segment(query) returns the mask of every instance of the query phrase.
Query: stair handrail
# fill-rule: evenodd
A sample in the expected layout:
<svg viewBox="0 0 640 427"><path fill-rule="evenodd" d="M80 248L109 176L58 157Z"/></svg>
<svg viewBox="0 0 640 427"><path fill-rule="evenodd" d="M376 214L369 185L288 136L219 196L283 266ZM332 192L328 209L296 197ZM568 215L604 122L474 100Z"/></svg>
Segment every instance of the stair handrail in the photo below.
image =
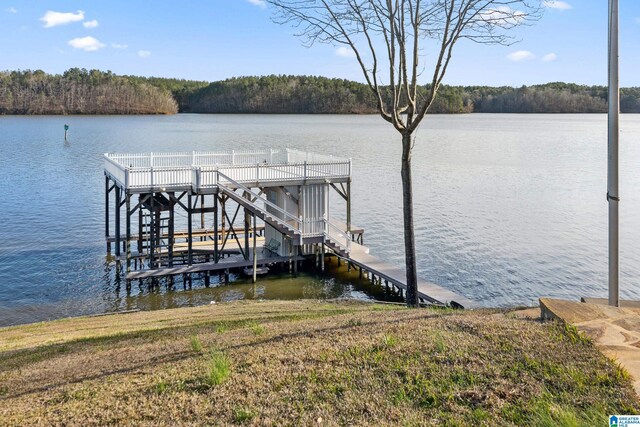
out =
<svg viewBox="0 0 640 427"><path fill-rule="evenodd" d="M336 225L331 219L324 215L323 217L325 228L325 238L331 238L348 253L352 252L351 251L351 246L352 236L350 231L346 230L342 230L342 228ZM338 235L330 233L332 230L341 234L339 236ZM346 243L342 244L340 240L343 236Z"/></svg>
<svg viewBox="0 0 640 427"><path fill-rule="evenodd" d="M238 188L250 194L263 201L265 205L270 207L283 215L286 219L285 220L276 217L275 219L280 221L290 228L292 228L299 233L302 234L301 227L301 220L297 217L264 198L247 187L237 182L218 170L217 173L218 177L217 181L219 187L222 187L230 191L233 191L220 182L220 177L236 186ZM258 209L262 210L262 208L247 198L248 203L254 206ZM286 222L287 220L294 221L296 228Z"/></svg>

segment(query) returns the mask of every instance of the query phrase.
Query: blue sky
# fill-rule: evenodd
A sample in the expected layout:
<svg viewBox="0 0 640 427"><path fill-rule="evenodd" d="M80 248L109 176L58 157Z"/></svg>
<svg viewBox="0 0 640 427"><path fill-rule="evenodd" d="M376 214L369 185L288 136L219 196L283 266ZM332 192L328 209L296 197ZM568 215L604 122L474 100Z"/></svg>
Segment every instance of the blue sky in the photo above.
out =
<svg viewBox="0 0 640 427"><path fill-rule="evenodd" d="M40 69L57 74L71 67L96 68L122 74L185 78L212 81L235 76L278 74L312 74L363 81L354 58L341 55L337 47L329 45L302 46L291 28L274 24L270 19L271 10L258 0L192 0L183 2L159 0L64 1L0 0L0 69ZM521 41L511 46L485 46L463 41L458 44L445 84L518 85L562 81L590 84L606 84L607 56L607 0L568 0L550 2L556 7L547 7L543 19L531 27L520 28L513 34ZM640 86L640 0L620 0L621 82L622 86Z"/></svg>

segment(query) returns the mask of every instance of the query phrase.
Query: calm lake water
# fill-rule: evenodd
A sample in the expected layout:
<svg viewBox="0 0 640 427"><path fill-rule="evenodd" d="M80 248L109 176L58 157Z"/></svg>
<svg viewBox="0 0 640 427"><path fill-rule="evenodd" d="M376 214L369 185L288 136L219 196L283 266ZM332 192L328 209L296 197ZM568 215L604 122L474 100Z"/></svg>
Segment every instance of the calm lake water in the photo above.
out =
<svg viewBox="0 0 640 427"><path fill-rule="evenodd" d="M373 254L401 266L403 261L399 138L390 125L376 116L209 115L178 115L134 117L0 117L0 326L52 318L127 309L150 309L198 304L242 298L310 298L337 297L382 298L381 289L358 283L357 276L340 272L337 277L308 274L293 278L283 275L261 280L255 288L239 277L235 285L205 287L195 283L190 291L178 285L153 291L134 285L129 295L114 279L113 269L105 261L102 154L106 152L147 151L235 150L289 147L353 158L353 223L365 228L365 242ZM607 296L606 115L485 115L429 116L418 133L414 157L416 232L419 275L488 306L531 305L542 295L575 299L581 296ZM623 115L621 126L621 297L640 298L640 115ZM331 210L339 215L345 211L336 197ZM71 125L68 144L63 142L63 124Z"/></svg>

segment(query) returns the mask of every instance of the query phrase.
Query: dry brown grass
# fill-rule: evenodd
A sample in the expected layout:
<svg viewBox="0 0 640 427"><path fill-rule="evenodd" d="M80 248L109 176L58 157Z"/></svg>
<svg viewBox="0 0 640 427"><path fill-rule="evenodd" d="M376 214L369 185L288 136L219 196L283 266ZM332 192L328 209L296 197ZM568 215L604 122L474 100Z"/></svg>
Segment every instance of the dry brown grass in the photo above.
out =
<svg viewBox="0 0 640 427"><path fill-rule="evenodd" d="M301 301L293 302L245 302L193 308L69 320L0 329L0 425L234 425L595 425L604 422L607 413L637 412L639 408L626 374L569 328L477 312L414 310L368 304Z"/></svg>

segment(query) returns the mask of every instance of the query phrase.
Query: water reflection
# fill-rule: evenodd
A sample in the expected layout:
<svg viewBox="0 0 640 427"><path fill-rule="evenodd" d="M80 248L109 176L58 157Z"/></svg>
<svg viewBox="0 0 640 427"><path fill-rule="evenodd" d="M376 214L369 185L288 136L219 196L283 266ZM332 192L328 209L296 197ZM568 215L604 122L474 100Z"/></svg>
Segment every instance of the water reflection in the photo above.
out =
<svg viewBox="0 0 640 427"><path fill-rule="evenodd" d="M251 283L251 279L232 272L229 275L229 282L225 283L224 273L212 273L207 280L205 274L193 274L190 278L181 276L139 280L135 280L127 286L122 274L116 274L115 262L104 262L103 299L107 306L106 311L151 310L201 305L239 300L283 300L353 298L365 300L372 299L402 302L401 297L383 286L371 282L354 270L349 272L343 263L339 268L334 258L332 262L328 260L326 272L302 273L295 277L285 272L271 273L264 277L259 277L255 284Z"/></svg>

